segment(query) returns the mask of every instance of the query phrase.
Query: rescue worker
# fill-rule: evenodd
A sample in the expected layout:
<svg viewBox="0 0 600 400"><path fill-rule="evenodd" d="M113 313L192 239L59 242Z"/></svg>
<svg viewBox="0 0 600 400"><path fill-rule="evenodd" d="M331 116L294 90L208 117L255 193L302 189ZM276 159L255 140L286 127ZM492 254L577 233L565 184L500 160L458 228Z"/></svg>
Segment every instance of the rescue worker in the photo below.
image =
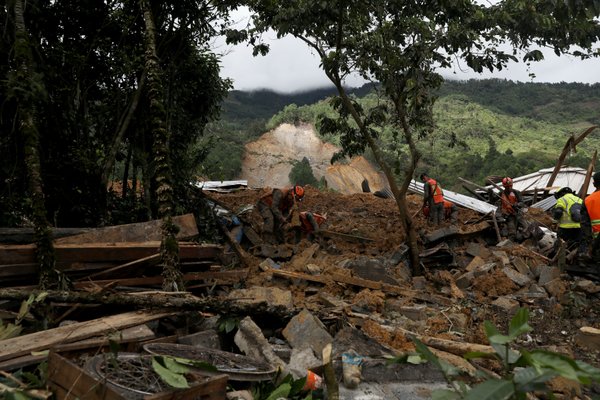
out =
<svg viewBox="0 0 600 400"><path fill-rule="evenodd" d="M600 172L596 172L593 176L593 183L596 189L592 194L586 197L581 212L581 226L583 239L588 248L587 256L591 257L591 261L596 265L600 262Z"/></svg>
<svg viewBox="0 0 600 400"><path fill-rule="evenodd" d="M564 187L557 191L553 196L558 200L553 210L553 218L558 224L558 228L557 233L558 237L566 242L568 247L577 247L581 239L581 228L580 224L581 218L581 211L583 200L574 194L572 190L568 187Z"/></svg>
<svg viewBox="0 0 600 400"><path fill-rule="evenodd" d="M257 204L257 208L263 220L263 230L264 238L268 243L285 242L284 233L286 222L293 217L293 210L297 208L297 202L301 202L304 197L304 187L297 185L291 187L280 189L276 188L270 193L260 198ZM299 221L290 221L291 225L299 225Z"/></svg>
<svg viewBox="0 0 600 400"><path fill-rule="evenodd" d="M424 202L423 207L428 206L429 208L429 221L435 225L440 225L443 218L443 191L440 185L433 179L429 177L427 173L421 173L420 178L424 185Z"/></svg>
<svg viewBox="0 0 600 400"><path fill-rule="evenodd" d="M458 210L457 206L453 203L447 200L443 200L443 214L445 220L449 220L453 224L457 222L458 214ZM423 213L425 217L429 217L430 211L428 206L423 206Z"/></svg>
<svg viewBox="0 0 600 400"><path fill-rule="evenodd" d="M499 193L500 203L496 211L496 217L498 222L502 224L501 235L512 240L521 241L523 236L518 228L524 226L523 221L522 213L521 211L524 206L521 193L517 190L513 189L513 180L509 177L502 178L502 183L504 190Z"/></svg>
<svg viewBox="0 0 600 400"><path fill-rule="evenodd" d="M306 211L302 211L304 212L300 212L300 224L301 222L300 230L301 234L307 235L308 240L312 241L314 238L316 233L320 232L320 226L325 223L327 219L326 215L323 215ZM297 242L299 239L297 236Z"/></svg>

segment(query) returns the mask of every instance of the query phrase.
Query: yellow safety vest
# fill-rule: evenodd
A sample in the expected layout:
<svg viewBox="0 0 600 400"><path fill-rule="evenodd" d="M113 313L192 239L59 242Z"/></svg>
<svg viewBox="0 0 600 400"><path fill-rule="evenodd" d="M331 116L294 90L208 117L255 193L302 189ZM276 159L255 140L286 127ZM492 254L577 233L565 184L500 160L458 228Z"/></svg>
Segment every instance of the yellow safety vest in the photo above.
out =
<svg viewBox="0 0 600 400"><path fill-rule="evenodd" d="M557 200L556 207L564 210L562 215L559 221L559 227L565 229L580 228L580 223L572 220L571 215L571 206L575 204L582 204L583 200L572 193L568 193Z"/></svg>

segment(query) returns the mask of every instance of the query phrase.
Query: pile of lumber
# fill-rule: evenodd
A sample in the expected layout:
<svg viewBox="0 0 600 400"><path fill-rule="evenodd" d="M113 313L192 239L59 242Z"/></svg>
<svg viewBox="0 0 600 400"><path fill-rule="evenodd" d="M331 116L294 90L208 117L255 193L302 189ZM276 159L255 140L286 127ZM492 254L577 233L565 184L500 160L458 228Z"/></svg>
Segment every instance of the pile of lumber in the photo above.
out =
<svg viewBox="0 0 600 400"><path fill-rule="evenodd" d="M56 268L63 273L73 282L76 289L82 289L90 285L101 286L160 287L162 283L160 260L161 221L153 221L86 230L82 233L58 238L54 242L56 257ZM218 279L231 280L239 280L241 272L229 273L221 273L222 246L214 244L201 244L185 241L198 236L198 231L195 219L192 214L174 217L174 222L179 228L178 236L180 253L180 265L186 281L202 281ZM36 244L0 244L0 287L32 286L37 284Z"/></svg>

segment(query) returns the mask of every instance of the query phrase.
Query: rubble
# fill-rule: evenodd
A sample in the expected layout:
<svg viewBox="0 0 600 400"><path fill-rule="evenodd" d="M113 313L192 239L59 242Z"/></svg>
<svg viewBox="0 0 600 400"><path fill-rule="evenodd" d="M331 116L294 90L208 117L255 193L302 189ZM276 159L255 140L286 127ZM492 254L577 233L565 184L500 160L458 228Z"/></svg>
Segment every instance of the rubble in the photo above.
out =
<svg viewBox="0 0 600 400"><path fill-rule="evenodd" d="M285 245L266 244L262 241L260 219L252 210L239 216L244 234L238 243L230 237L225 245L195 243L195 226L186 215L179 240L182 270L187 286L187 293L162 293L155 222L81 232L76 236L63 236L56 242L58 267L73 282L73 292L35 291L36 275L33 244L1 244L0 249L2 321L12 321L25 329L20 336L0 340L0 369L7 371L31 367L48 358L50 367L67 371L64 379L52 369L50 385L59 399L83 396L86 383L115 398L129 398L86 368L86 357L111 353L116 342L120 353L145 364L149 349L172 350L185 358L200 354L217 354L230 357L242 356L265 367L263 373L219 370L211 376L196 371L188 376L191 388L176 392L186 398L194 393L212 393L210 399L249 398L248 382L273 381L272 371L281 370L297 379L313 374L323 378L323 392L337 379L340 398L416 398L429 396L433 388L447 388L442 374L430 364L388 363L392 358L414 353L413 337L422 341L437 356L476 379L483 367L461 357L469 352L492 352L481 325L488 319L504 331L511 317L521 306L531 309L532 341L523 345L547 348L564 347L577 358L595 364L598 350L598 297L600 286L590 280L566 274L543 248L530 243L499 242L490 216L460 208L458 224L431 228L420 214L414 217L425 275L412 277L404 231L394 201L365 193L349 195L307 188L302 209L327 214L326 233L310 241L304 236L298 243L291 236ZM210 199L230 211L250 208L264 191L248 189L210 194ZM343 386L343 353L361 360L360 372ZM23 317L18 317L21 305L31 294L43 296L39 304L52 304L51 314L31 301ZM406 200L412 214L421 207L422 198L410 194ZM40 330L39 320L56 324L68 318L76 323ZM173 391L162 388L153 396L173 396ZM331 343L331 362L322 356ZM67 380L80 373L82 383Z"/></svg>

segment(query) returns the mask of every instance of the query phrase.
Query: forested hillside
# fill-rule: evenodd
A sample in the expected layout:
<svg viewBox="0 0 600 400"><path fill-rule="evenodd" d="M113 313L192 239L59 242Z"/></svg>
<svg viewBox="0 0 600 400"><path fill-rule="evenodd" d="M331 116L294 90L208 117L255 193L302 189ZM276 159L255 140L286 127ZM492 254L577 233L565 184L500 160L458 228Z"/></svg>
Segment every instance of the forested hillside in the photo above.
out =
<svg viewBox="0 0 600 400"><path fill-rule="evenodd" d="M448 81L441 87L435 109L435 128L434 133L418 143L423 154L420 170L427 170L451 187L458 188L458 176L483 183L485 176L496 174L519 175L553 166L569 135L580 132L592 125L600 123L600 86L571 83L550 84L546 83L521 83L492 79L493 80ZM283 122L296 123L300 121L312 122L319 129L320 115L335 116L326 99L333 93L329 90L323 89L306 93L285 95L266 91L248 93L232 91L225 102L221 122L212 126L212 132L221 139L209 157L208 172L218 172L223 179L235 177L238 166L237 155L243 151L243 144ZM593 133L567 160L570 165L586 167L593 150L600 146L600 137ZM371 107L379 101L373 86L368 85L353 92L364 107ZM381 134L381 141L392 140L392 134L384 129ZM337 138L330 135L325 140L337 143ZM222 151L230 155L226 160L222 156ZM390 159L399 155L387 154Z"/></svg>

